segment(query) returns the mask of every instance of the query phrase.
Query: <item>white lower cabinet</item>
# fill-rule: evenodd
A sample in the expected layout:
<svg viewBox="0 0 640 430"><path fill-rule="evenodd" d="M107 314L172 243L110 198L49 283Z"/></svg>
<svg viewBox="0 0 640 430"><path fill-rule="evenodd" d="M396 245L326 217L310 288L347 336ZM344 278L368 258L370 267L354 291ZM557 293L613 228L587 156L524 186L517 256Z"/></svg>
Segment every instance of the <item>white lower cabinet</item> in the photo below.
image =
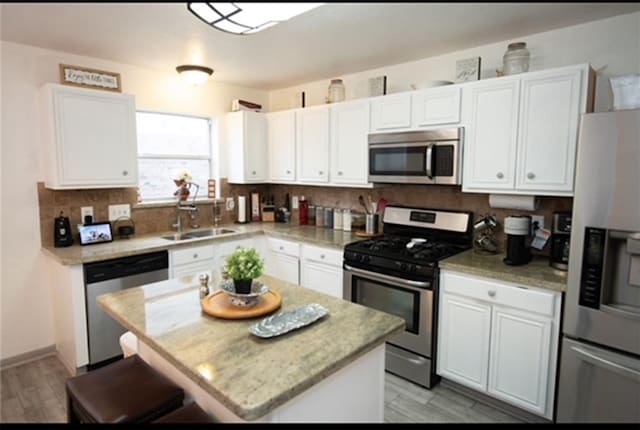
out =
<svg viewBox="0 0 640 430"><path fill-rule="evenodd" d="M170 264L170 278L177 278L198 275L202 273L207 273L211 279L215 265L214 250L214 245L210 244L208 245L196 246L185 248L170 250L169 258Z"/></svg>
<svg viewBox="0 0 640 430"><path fill-rule="evenodd" d="M294 284L299 284L299 252L300 247L297 242L289 241L270 237L266 237L266 257L265 274L285 281Z"/></svg>
<svg viewBox="0 0 640 430"><path fill-rule="evenodd" d="M304 244L302 247L301 272L301 280L300 284L304 287L339 298L343 298L343 282L342 253L341 251Z"/></svg>
<svg viewBox="0 0 640 430"><path fill-rule="evenodd" d="M561 293L442 270L440 286L437 373L441 376L521 408L529 412L552 419L554 400L556 363L559 338Z"/></svg>

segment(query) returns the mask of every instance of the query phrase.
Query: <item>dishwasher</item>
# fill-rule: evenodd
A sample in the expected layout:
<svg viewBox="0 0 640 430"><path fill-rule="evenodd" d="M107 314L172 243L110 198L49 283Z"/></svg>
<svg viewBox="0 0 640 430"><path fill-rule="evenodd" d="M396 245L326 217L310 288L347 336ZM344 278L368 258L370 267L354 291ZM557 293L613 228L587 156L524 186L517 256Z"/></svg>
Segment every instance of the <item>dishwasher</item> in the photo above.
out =
<svg viewBox="0 0 640 430"><path fill-rule="evenodd" d="M88 334L89 368L98 367L122 356L118 338L127 330L100 308L96 301L97 296L168 279L168 251L156 252L84 264L84 271L86 306Z"/></svg>

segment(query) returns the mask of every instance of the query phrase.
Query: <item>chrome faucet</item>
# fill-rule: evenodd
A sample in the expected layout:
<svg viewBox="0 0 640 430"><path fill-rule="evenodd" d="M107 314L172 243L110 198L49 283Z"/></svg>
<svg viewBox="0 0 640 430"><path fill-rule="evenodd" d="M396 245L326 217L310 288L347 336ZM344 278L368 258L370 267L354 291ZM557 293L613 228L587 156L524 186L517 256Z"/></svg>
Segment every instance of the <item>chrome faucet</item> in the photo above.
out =
<svg viewBox="0 0 640 430"><path fill-rule="evenodd" d="M176 213L177 219L175 224L173 224L173 227L176 228L178 233L181 233L183 228L182 226L181 217L182 212L188 212L190 216L191 222L190 224L192 228L197 228L198 226L195 222L195 217L198 209L195 205L196 196L199 190L198 184L192 182L188 182L187 185L190 188L192 185L196 187L196 191L193 196L192 203L183 204L179 198L176 206Z"/></svg>

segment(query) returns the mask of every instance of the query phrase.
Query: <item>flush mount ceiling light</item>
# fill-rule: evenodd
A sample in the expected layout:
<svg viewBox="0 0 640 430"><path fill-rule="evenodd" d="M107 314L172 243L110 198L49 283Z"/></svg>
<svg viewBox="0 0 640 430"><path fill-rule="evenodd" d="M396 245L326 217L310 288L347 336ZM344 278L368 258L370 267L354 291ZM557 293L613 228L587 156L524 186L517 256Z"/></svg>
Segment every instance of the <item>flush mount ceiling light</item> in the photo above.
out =
<svg viewBox="0 0 640 430"><path fill-rule="evenodd" d="M235 34L253 34L322 5L324 3L188 3L188 9L199 18L208 24L220 30Z"/></svg>
<svg viewBox="0 0 640 430"><path fill-rule="evenodd" d="M182 65L177 67L176 66L176 71L188 82L193 85L200 85L205 83L213 72L213 69L207 67L194 65Z"/></svg>

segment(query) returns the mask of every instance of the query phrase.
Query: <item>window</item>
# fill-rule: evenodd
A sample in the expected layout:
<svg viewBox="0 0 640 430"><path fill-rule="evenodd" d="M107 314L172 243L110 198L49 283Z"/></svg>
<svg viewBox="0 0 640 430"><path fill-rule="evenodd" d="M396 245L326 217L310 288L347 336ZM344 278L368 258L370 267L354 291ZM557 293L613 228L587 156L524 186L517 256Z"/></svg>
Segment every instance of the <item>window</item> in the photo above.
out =
<svg viewBox="0 0 640 430"><path fill-rule="evenodd" d="M176 173L184 169L188 169L193 177L192 181L199 186L197 197L207 197L207 184L209 179L213 177L212 141L212 121L208 118L173 114L138 111L136 115L137 125L138 153L139 188L142 201L147 202L152 201L175 200L174 193L177 187L172 180Z"/></svg>

